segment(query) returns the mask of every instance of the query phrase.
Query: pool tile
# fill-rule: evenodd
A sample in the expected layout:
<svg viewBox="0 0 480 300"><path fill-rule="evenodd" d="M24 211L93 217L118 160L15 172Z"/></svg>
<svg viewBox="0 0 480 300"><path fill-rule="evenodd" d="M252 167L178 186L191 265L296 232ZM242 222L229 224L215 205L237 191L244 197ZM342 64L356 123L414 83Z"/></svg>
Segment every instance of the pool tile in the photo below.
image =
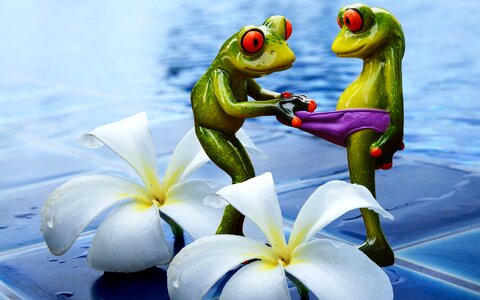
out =
<svg viewBox="0 0 480 300"><path fill-rule="evenodd" d="M480 253L479 249L480 245L480 229L475 229L469 231L407 248L396 252L398 257L413 263L453 276L457 277L470 282L476 283L480 287Z"/></svg>
<svg viewBox="0 0 480 300"><path fill-rule="evenodd" d="M343 149L304 135L288 135L283 131L273 130L256 123L249 123L244 127L247 133L259 148L267 154L268 158L261 158L254 154L249 154L257 175L267 172L272 172L276 183L296 182L303 179L312 179L345 171L347 167L343 160L345 153ZM166 124L155 124L151 130L159 153L159 165L166 165L175 146L182 137L193 125L192 120L182 120L173 130ZM196 178L214 179L229 182L229 177L211 162L194 174ZM308 163L311 166L307 169L297 167ZM169 131L169 135L163 136L160 132ZM295 157L295 160L289 161L287 157ZM160 175L165 170L160 166ZM312 165L311 161L316 162Z"/></svg>
<svg viewBox="0 0 480 300"><path fill-rule="evenodd" d="M167 299L165 268L154 268L141 273L129 274L111 274L105 275L99 271L89 268L86 259L88 249L94 234L88 233L81 236L65 254L58 256L51 254L43 243L31 250L23 251L22 247L15 251L0 252L0 278L14 290L18 290L32 298L48 299L52 298L63 299L111 299L112 295L121 297L118 299L128 299L135 296L140 299ZM173 249L173 241L170 229L166 224L162 222L164 232L171 250ZM187 236L187 242L192 241Z"/></svg>
<svg viewBox="0 0 480 300"><path fill-rule="evenodd" d="M60 256L55 256L50 253L44 244L39 244L35 248L25 250L21 248L15 251L0 252L0 277L10 290L17 291L23 296L39 299L130 299L168 299L166 276L166 266L152 268L141 272L129 274L106 274L88 267L86 259L88 249L93 237L93 233L87 233L80 237L66 253ZM174 243L170 229L164 222L163 227L170 249L174 247ZM296 295L296 289L290 289L294 300L299 298ZM187 236L185 242L190 243L192 239ZM248 223L249 228L254 224Z"/></svg>
<svg viewBox="0 0 480 300"><path fill-rule="evenodd" d="M81 237L66 254L58 257L51 255L44 246L26 253L12 254L7 257L0 257L0 276L5 284L13 290L18 291L27 296L42 299L58 298L85 299L128 299L133 297L140 299L167 299L166 276L165 267L156 267L139 273L129 274L107 274L88 268L86 260L86 256L92 235ZM399 266L384 268L393 286L395 299L433 299L478 299L480 294L433 277ZM294 300L298 299L295 288L289 288ZM171 247L172 240L168 240Z"/></svg>
<svg viewBox="0 0 480 300"><path fill-rule="evenodd" d="M3 207L0 211L0 233L2 237L0 240L0 251L3 251L24 246L42 241L40 230L40 216L42 207L49 194L58 186L63 182L59 180L42 186L28 189L24 188L5 193L1 193L0 198L0 207Z"/></svg>
<svg viewBox="0 0 480 300"><path fill-rule="evenodd" d="M44 241L40 231L41 225L41 214L43 206L49 195L58 187L71 178L67 177L36 185L28 186L0 193L0 227L0 252L23 247ZM107 214L109 209L93 221L85 230L91 230L97 228L100 220Z"/></svg>
<svg viewBox="0 0 480 300"><path fill-rule="evenodd" d="M104 272L96 271L87 266L86 255L92 236L78 240L66 254L57 257L51 254L45 247L29 253L23 253L18 257L14 257L4 260L0 257L0 275L6 284L33 298L48 299L54 298L61 299L103 299L112 295L120 295L131 296L135 294L139 297L147 296L157 292L159 296L166 293L165 271L161 269L148 270L147 274L143 273L122 277L117 275L117 279L107 276L102 276Z"/></svg>
<svg viewBox="0 0 480 300"><path fill-rule="evenodd" d="M461 300L480 299L480 293L454 285L430 276L399 266L393 266L384 269L389 277L394 290L394 299L423 300L435 300L439 299L452 300L463 299Z"/></svg>
<svg viewBox="0 0 480 300"><path fill-rule="evenodd" d="M297 181L310 178L315 178L333 174L347 170L346 157L346 151L342 148L328 143L320 139L301 134L297 135L286 134L283 138L261 144L261 148L269 155L267 159L252 158L253 163L257 174L261 174L265 172L272 172L274 179L277 183L287 181Z"/></svg>
<svg viewBox="0 0 480 300"><path fill-rule="evenodd" d="M377 177L378 202L395 216L395 221L382 220L383 228L391 244L396 247L443 234L447 232L478 223L480 217L479 196L477 191L480 184L480 177L457 170L445 168L441 166L429 165L413 162L398 165L390 171L380 173ZM324 229L324 233L355 243L363 242L365 235L364 225L359 210L354 210L337 219ZM312 186L290 192L284 192L279 197L284 216L293 221L304 202L308 197L318 186ZM416 220L423 220L420 226ZM422 176L425 180L421 181Z"/></svg>
<svg viewBox="0 0 480 300"><path fill-rule="evenodd" d="M28 253L22 253L11 255L6 259L0 256L0 275L6 284L33 298L49 299L58 296L74 296L80 299L86 299L90 298L90 288L98 277L103 273L88 268L86 261L86 252L91 241L91 237L76 242L72 248L67 253L62 256L57 257L50 253L46 247L41 248Z"/></svg>

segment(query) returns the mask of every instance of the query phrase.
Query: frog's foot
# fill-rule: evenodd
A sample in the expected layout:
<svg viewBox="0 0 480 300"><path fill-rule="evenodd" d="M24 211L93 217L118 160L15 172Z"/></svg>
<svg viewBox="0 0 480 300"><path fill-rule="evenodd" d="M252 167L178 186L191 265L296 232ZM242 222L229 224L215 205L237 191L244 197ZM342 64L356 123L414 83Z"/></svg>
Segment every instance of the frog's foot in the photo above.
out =
<svg viewBox="0 0 480 300"><path fill-rule="evenodd" d="M367 239L367 241L358 248L363 252L374 262L381 267L390 266L394 264L395 259L393 251L384 237L379 238Z"/></svg>

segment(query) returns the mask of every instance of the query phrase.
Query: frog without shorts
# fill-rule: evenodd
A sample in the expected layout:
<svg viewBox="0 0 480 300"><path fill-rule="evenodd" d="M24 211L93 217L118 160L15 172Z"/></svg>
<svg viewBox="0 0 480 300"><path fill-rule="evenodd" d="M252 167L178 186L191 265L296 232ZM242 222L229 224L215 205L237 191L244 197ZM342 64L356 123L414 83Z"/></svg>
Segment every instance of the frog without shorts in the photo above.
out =
<svg viewBox="0 0 480 300"><path fill-rule="evenodd" d="M195 85L191 93L191 101L194 117L196 134L203 148L211 160L231 177L233 184L245 181L255 176L254 169L247 153L235 134L243 125L244 119L261 116L272 115L290 123L299 119L294 115L293 110L308 110L308 102L296 98L292 98L290 94L283 94L264 89L253 79L290 68L295 60L295 56L286 41L291 35L292 27L289 21L283 16L271 16L260 26L246 26L227 40L223 45L209 68ZM225 209L222 220L217 230L217 234L242 234L244 216L229 205ZM286 103L292 103L293 107L287 108ZM257 101L247 101L249 96Z"/></svg>

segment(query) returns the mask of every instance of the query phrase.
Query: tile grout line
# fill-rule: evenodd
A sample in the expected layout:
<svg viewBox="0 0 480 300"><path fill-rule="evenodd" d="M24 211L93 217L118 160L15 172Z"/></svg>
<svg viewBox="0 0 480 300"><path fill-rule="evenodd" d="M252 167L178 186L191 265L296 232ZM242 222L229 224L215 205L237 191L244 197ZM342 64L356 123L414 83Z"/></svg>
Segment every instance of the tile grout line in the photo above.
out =
<svg viewBox="0 0 480 300"><path fill-rule="evenodd" d="M419 273L450 283L475 292L480 293L480 285L474 283L469 281L465 280L425 267L419 265L399 258L395 258L395 265L397 265Z"/></svg>
<svg viewBox="0 0 480 300"><path fill-rule="evenodd" d="M454 230L447 233L442 234L424 239L416 242L406 244L399 247L394 248L393 250L396 251L400 251L406 249L424 244L431 242L449 237L450 237L468 232L473 230L480 229L480 224L476 224L470 226L464 227L460 229Z"/></svg>
<svg viewBox="0 0 480 300"><path fill-rule="evenodd" d="M0 252L0 262L8 259L18 255L27 253L42 249L47 248L47 246L45 242L41 242L39 243L38 243L22 247L8 250ZM90 230L85 232L84 232L74 241L77 242L91 237L95 234L96 230Z"/></svg>
<svg viewBox="0 0 480 300"><path fill-rule="evenodd" d="M20 300L24 299L24 298L10 288L9 289L8 285L1 280L0 281L0 299L3 299L2 296L6 298L4 299L15 300Z"/></svg>
<svg viewBox="0 0 480 300"><path fill-rule="evenodd" d="M348 179L348 171L341 171L329 175L318 177L313 178L303 179L292 181L286 181L276 184L276 191L278 195L302 189L320 185L332 180L343 180Z"/></svg>

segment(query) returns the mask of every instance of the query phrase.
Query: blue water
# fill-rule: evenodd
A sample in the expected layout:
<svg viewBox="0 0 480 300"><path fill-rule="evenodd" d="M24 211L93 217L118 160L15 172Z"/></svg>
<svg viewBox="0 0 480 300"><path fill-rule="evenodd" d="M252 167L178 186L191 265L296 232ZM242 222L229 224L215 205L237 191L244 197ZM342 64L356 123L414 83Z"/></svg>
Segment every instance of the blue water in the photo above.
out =
<svg viewBox="0 0 480 300"><path fill-rule="evenodd" d="M292 21L295 30L289 42L298 59L292 69L260 79L261 84L270 89L308 94L318 102L320 111L334 109L336 100L344 88L354 79L361 69L361 60L336 58L330 51L330 45L338 31L335 12L347 1L232 1L211 3L207 1L93 1L41 1L2 1L0 8L0 36L3 42L0 51L0 152L21 145L74 139L77 135L98 125L144 110L157 122L189 117L189 90L209 65L222 43L245 24L261 24L269 15L284 14ZM427 156L454 166L476 170L480 169L480 104L478 87L480 83L480 42L475 12L480 6L478 1L437 1L433 4L409 0L405 1L367 1L371 5L385 6L394 13L403 25L407 42L403 71L405 109L406 155Z"/></svg>

